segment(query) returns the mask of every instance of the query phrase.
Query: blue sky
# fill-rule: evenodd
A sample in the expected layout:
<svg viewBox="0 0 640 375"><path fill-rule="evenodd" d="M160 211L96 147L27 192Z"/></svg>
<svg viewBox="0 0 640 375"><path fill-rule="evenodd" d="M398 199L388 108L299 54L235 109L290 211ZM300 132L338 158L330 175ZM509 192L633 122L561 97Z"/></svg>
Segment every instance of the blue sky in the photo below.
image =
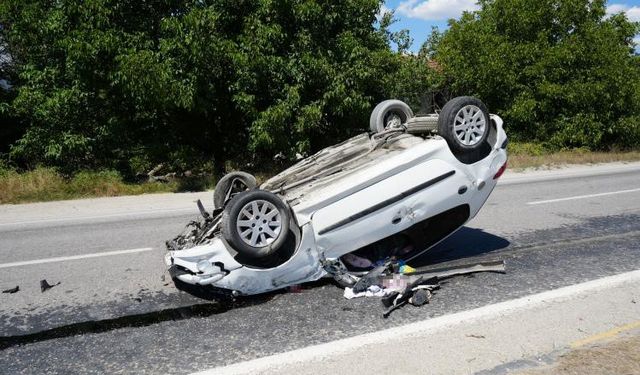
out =
<svg viewBox="0 0 640 375"><path fill-rule="evenodd" d="M464 10L473 10L477 9L476 0L386 0L383 9L395 10L395 18L399 20L392 26L392 30L408 29L414 41L412 48L412 52L417 52L430 33L432 26L437 26L442 30L446 29L447 25L447 20L451 18L458 18ZM613 0L608 2L608 13L626 12L630 20L640 22L640 0ZM636 42L640 44L640 36L636 36Z"/></svg>

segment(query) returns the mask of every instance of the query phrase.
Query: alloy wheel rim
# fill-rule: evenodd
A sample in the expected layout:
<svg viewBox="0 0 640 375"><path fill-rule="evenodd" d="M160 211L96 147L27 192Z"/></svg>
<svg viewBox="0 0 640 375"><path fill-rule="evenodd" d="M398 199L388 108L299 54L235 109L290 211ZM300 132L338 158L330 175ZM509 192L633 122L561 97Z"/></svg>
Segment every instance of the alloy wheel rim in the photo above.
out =
<svg viewBox="0 0 640 375"><path fill-rule="evenodd" d="M236 227L242 241L248 245L254 247L263 247L268 245L277 239L280 234L282 228L281 217L278 208L270 202L263 200L254 200L244 205L241 210L236 223Z"/></svg>
<svg viewBox="0 0 640 375"><path fill-rule="evenodd" d="M480 108L474 105L467 105L459 110L455 117L454 124L454 132L457 139L462 145L469 146L473 146L479 143L482 139L486 130L486 120L484 114Z"/></svg>

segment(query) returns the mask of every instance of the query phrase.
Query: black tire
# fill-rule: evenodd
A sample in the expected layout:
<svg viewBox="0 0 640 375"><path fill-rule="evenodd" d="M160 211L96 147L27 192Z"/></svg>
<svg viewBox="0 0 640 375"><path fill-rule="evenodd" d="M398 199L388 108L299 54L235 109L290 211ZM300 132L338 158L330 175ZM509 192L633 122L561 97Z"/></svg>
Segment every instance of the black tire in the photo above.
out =
<svg viewBox="0 0 640 375"><path fill-rule="evenodd" d="M263 258L273 254L279 250L286 241L289 234L289 224L291 220L290 210L284 202L276 195L270 192L256 189L238 194L229 201L223 211L221 222L221 229L224 239L240 254L249 258ZM269 217L272 213L274 217ZM267 215L262 217L259 215Z"/></svg>
<svg viewBox="0 0 640 375"><path fill-rule="evenodd" d="M414 116L410 107L405 103L399 100L385 100L377 105L372 112L370 118L370 130L374 133L380 133L387 130L391 127L389 122L390 116L394 116L398 119L400 123L395 125L405 124L410 118Z"/></svg>
<svg viewBox="0 0 640 375"><path fill-rule="evenodd" d="M438 121L438 132L447 142L453 153L457 155L476 152L485 146L486 141L492 129L488 110L482 101L474 97L462 96L453 99L446 103L441 112Z"/></svg>
<svg viewBox="0 0 640 375"><path fill-rule="evenodd" d="M256 188L257 182L254 176L248 173L240 171L236 171L227 174L221 178L216 185L213 196L214 204L214 208L219 209L223 208L228 198L231 198L232 194L247 190L252 190ZM229 191L230 187L234 190ZM237 185L244 185L244 187Z"/></svg>

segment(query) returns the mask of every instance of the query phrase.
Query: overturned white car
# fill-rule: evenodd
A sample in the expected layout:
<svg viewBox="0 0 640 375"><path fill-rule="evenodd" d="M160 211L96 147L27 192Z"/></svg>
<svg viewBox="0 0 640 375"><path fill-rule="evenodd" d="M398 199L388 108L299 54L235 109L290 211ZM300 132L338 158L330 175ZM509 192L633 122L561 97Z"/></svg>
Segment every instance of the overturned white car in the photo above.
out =
<svg viewBox="0 0 640 375"><path fill-rule="evenodd" d="M454 232L477 214L505 169L507 139L500 117L489 114L484 104L473 97L458 97L448 102L439 114L415 117L407 105L397 100L382 101L372 112L370 123L371 133L359 135L342 143L325 149L303 160L257 187L255 178L244 172L229 173L219 182L214 193L215 210L209 215L199 203L204 219L189 224L184 232L167 243L166 263L175 282L220 288L238 295L252 295L331 276L344 285L350 285L361 275L382 260L392 257L408 261L430 248Z"/></svg>

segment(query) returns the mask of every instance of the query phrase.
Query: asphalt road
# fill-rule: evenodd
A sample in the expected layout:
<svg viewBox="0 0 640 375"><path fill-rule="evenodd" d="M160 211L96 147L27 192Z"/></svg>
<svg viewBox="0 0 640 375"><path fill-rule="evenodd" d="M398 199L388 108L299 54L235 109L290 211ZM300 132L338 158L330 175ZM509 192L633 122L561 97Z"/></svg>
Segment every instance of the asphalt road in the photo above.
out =
<svg viewBox="0 0 640 375"><path fill-rule="evenodd" d="M305 286L301 293L276 293L224 303L206 301L176 290L166 275L163 263L164 241L178 232L193 217L184 207L127 214L102 211L75 220L35 204L24 220L18 217L0 222L0 289L21 286L18 294L0 294L0 346L4 348L0 357L0 373L96 373L115 372L186 373L414 322L640 268L640 165L599 168L596 173L539 173L509 176L500 183L478 216L460 231L416 261L417 265L454 263L471 258L476 260L505 259L508 274L484 274L452 279L436 294L431 304L422 308L408 307L395 312L389 320L380 319L381 307L376 299L345 300L340 289L324 281ZM43 293L40 289L40 279L61 284ZM121 249L131 253L93 257ZM42 263L52 257L68 257L64 260ZM47 220L37 220L39 208Z"/></svg>

